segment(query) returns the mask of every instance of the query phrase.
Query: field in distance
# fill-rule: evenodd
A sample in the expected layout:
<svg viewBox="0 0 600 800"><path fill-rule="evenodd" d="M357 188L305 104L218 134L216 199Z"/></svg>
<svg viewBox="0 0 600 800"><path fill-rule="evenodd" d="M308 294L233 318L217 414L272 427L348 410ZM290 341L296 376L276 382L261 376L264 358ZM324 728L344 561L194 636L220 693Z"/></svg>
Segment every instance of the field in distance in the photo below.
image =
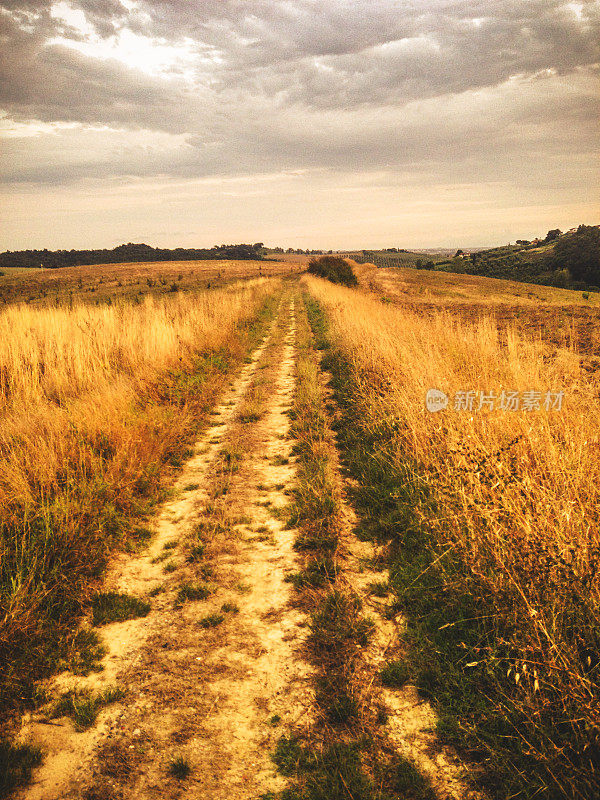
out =
<svg viewBox="0 0 600 800"><path fill-rule="evenodd" d="M337 254L349 258L359 264L370 263L380 268L418 267L428 262L437 264L445 261L452 252L446 249L434 250L413 251L402 249L391 248L380 250L345 251Z"/></svg>
<svg viewBox="0 0 600 800"><path fill-rule="evenodd" d="M502 331L512 327L522 333L539 338L555 347L576 348L581 356L592 357L591 368L600 366L593 357L600 357L600 295L593 292L585 292L486 277L408 268L378 269L371 264L354 267L362 285L381 295L384 300L430 316L443 310L466 321L491 316Z"/></svg>
<svg viewBox="0 0 600 800"><path fill-rule="evenodd" d="M22 302L35 305L61 305L74 300L99 305L120 298L129 298L150 294L157 295L184 290L213 288L235 280L288 274L304 268L301 264L280 261L221 260L179 261L122 263L67 267L51 269L2 268L0 276L0 305Z"/></svg>

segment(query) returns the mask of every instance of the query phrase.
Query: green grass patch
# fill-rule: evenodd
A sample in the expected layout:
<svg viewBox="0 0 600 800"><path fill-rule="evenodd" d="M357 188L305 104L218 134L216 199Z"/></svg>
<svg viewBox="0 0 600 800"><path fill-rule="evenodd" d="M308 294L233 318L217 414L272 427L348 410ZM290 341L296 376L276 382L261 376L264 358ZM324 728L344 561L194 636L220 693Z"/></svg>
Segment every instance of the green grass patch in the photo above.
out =
<svg viewBox="0 0 600 800"><path fill-rule="evenodd" d="M88 628L78 630L68 645L68 649L64 661L64 666L76 675L86 676L93 672L100 672L103 668L101 662L108 651L97 632Z"/></svg>
<svg viewBox="0 0 600 800"><path fill-rule="evenodd" d="M338 543L338 538L337 533L301 531L294 542L294 549L299 552L314 551L328 551L332 552L336 550ZM291 521L292 526L296 525L297 516L294 516Z"/></svg>
<svg viewBox="0 0 600 800"><path fill-rule="evenodd" d="M334 561L330 557L326 556L325 557L317 558L309 562L302 571L286 576L285 581L293 584L296 588L300 589L306 587L322 587L335 580L337 575L337 569Z"/></svg>
<svg viewBox="0 0 600 800"><path fill-rule="evenodd" d="M120 687L110 687L97 695L88 691L78 691L74 690L64 693L54 705L50 712L50 718L57 718L65 716L69 716L78 730L85 730L94 724L100 711L105 707L125 697L125 693Z"/></svg>
<svg viewBox="0 0 600 800"><path fill-rule="evenodd" d="M381 800L395 800L400 797L404 800L435 800L438 796L433 790L429 781L418 769L412 761L395 753L389 760L382 760L376 765L375 774L376 781L386 788Z"/></svg>
<svg viewBox="0 0 600 800"><path fill-rule="evenodd" d="M151 604L144 600L124 593L109 592L97 594L92 601L92 625L100 626L116 622L120 622L134 618L147 616L151 608Z"/></svg>
<svg viewBox="0 0 600 800"><path fill-rule="evenodd" d="M312 614L309 623L309 641L313 650L326 656L331 653L347 649L347 647L366 647L373 630L373 622L360 614L361 604L358 598L350 598L338 590L334 589L324 598L316 612Z"/></svg>
<svg viewBox="0 0 600 800"><path fill-rule="evenodd" d="M199 542L199 543L193 546L189 552L186 559L189 562L196 562L202 559L204 555L205 551L205 547L203 543Z"/></svg>
<svg viewBox="0 0 600 800"><path fill-rule="evenodd" d="M242 450L232 445L228 445L223 448L219 454L219 456L221 463L221 468L231 474L234 474L238 472L244 456Z"/></svg>
<svg viewBox="0 0 600 800"><path fill-rule="evenodd" d="M326 712L330 724L349 724L359 719L359 707L357 698L352 694L344 670L331 669L325 674L317 678L315 700L318 706Z"/></svg>
<svg viewBox="0 0 600 800"><path fill-rule="evenodd" d="M390 586L387 580L380 581L374 581L369 584L368 588L371 594L378 597L386 597L390 592Z"/></svg>
<svg viewBox="0 0 600 800"><path fill-rule="evenodd" d="M182 604L188 601L206 600L211 595L211 589L206 585L202 584L184 583L179 588L177 594L176 601L178 604Z"/></svg>
<svg viewBox="0 0 600 800"><path fill-rule="evenodd" d="M405 661L394 660L385 665L380 671L380 679L382 684L387 687L400 688L409 681L410 672Z"/></svg>
<svg viewBox="0 0 600 800"><path fill-rule="evenodd" d="M273 759L282 774L294 779L294 785L282 795L282 800L351 800L375 800L373 785L362 769L359 744L355 743L336 743L321 750L305 746L293 737L284 737L279 740Z"/></svg>
<svg viewBox="0 0 600 800"><path fill-rule="evenodd" d="M147 546L154 534L150 528L142 525L138 525L133 527L123 544L123 549L129 553L137 553L142 551ZM145 480L142 477L140 480Z"/></svg>

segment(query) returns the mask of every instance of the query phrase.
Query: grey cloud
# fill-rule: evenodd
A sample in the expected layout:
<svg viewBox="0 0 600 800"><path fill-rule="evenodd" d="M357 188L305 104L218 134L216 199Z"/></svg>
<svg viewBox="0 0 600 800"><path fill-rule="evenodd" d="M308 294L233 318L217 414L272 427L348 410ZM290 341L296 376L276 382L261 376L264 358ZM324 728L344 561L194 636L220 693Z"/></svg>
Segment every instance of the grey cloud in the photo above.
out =
<svg viewBox="0 0 600 800"><path fill-rule="evenodd" d="M218 55L213 64L197 67L196 91L209 87L216 100L224 102L261 99L279 106L294 103L321 109L360 105L401 104L411 100L499 84L512 75L551 69L564 73L600 60L600 4L594 0L582 4L582 21L559 0L496 0L396 2L392 0L357 0L350 5L346 0L169 0L141 0L142 12L129 15L118 0L74 0L73 6L83 10L99 35L107 37L123 27L177 44L185 38L193 40L199 53ZM21 48L4 55L21 74L12 89L39 81L40 72L54 98L64 89L63 75L72 69L67 62L62 69L57 51L49 58L42 39L56 33L68 34L63 25L48 18L47 5L31 0L9 4L13 15L28 9L42 13L33 34L17 33ZM106 104L118 105L131 90L132 76L124 69L121 83L115 66L106 61L86 68L81 58L78 67L100 122L115 120ZM94 103L102 70L112 88ZM150 98L161 93L161 80L146 81ZM72 104L68 90L58 108ZM49 59L57 73L55 80L48 68ZM73 58L63 50L65 62Z"/></svg>
<svg viewBox="0 0 600 800"><path fill-rule="evenodd" d="M403 115L394 110L311 114L291 108L276 119L237 110L238 118L211 131L177 136L146 132L67 130L35 138L11 140L3 175L6 182L66 182L85 178L168 176L180 178L251 174L300 169L313 170L410 172L420 176L451 174L455 180L504 180L510 177L520 182L543 178L550 160L560 160L560 169L554 171L556 181L580 181L579 173L573 171L573 163L580 169L582 153L590 158L596 147L592 112L581 113L581 108L594 103L589 78L580 75L578 90L571 85L552 86L551 78L493 91L478 101L460 100L448 103L435 100L409 108ZM549 95L559 102L551 110L555 123L550 129L545 120Z"/></svg>
<svg viewBox="0 0 600 800"><path fill-rule="evenodd" d="M420 97L433 96L498 84L515 74L530 74L551 68L562 73L600 61L600 25L581 23L557 3L539 4L532 1L529 16L513 18L502 16L502 4L489 5L479 27L462 17L448 15L448 9L437 15L430 12L423 17L414 16L402 34L389 35L366 47L350 31L345 52L332 53L313 38L303 39L304 51L295 58L285 58L281 47L274 46L275 55L284 59L273 66L257 66L244 59L244 54L230 53L231 58L216 76L222 88L235 83L253 92L321 108L341 108L356 104L399 104Z"/></svg>
<svg viewBox="0 0 600 800"><path fill-rule="evenodd" d="M581 20L559 0L375 1L315 0L141 0L140 11L129 13L118 0L73 0L100 37L108 38L121 28L176 44L188 38L207 60L196 66L192 82L174 70L169 75L151 76L114 60L89 58L66 46L46 44L55 35L76 39L74 31L50 17L47 2L24 0L1 4L9 13L0 16L0 104L14 119L75 122L84 126L108 126L130 132L88 136L80 131L11 141L3 176L8 181L62 182L91 177L164 175L187 177L293 169L455 171L468 169L471 177L505 176L510 168L532 162L531 172L543 173L534 163L540 148L549 159L571 150L588 153L593 147L595 96L591 88L594 63L600 60L600 4L592 0L583 3ZM144 130L156 132L156 143L137 147L135 138ZM522 76L512 89L506 81L514 75Z"/></svg>
<svg viewBox="0 0 600 800"><path fill-rule="evenodd" d="M35 119L47 122L62 121L135 128L150 127L156 130L186 128L189 121L189 113L186 107L185 87L176 81L157 80L113 60L102 60L87 58L73 49L59 45L41 46L40 38L20 30L11 22L0 18L0 36L11 34L0 54L0 106L10 111L13 118L21 120Z"/></svg>

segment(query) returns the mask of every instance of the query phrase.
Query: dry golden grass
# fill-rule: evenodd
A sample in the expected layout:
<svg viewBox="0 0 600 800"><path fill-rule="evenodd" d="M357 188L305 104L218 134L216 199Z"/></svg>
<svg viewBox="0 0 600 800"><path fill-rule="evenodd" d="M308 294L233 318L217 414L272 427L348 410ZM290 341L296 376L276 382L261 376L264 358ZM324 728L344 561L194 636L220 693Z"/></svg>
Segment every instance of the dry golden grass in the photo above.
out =
<svg viewBox="0 0 600 800"><path fill-rule="evenodd" d="M250 297L266 287L266 278L249 286L210 292L176 295L166 299L146 297L142 303L96 308L81 304L71 309L34 309L21 305L8 308L0 317L0 398L3 413L48 400L61 406L69 399L91 390L101 394L117 376L131 378L143 382L201 347L215 349L244 315L244 306Z"/></svg>
<svg viewBox="0 0 600 800"><path fill-rule="evenodd" d="M456 581L496 618L489 625L500 639L459 656L493 675L504 704L516 706L531 728L517 731L525 750L544 758L572 759L572 769L586 773L585 759L595 760L600 732L598 611L600 600L600 384L599 373L582 371L577 348L557 348L506 323L501 331L491 315L468 321L443 307L428 316L401 306L381 303L380 297L335 286L309 277L302 278L329 316L333 341L347 359L357 388L354 400L365 436L372 433L388 441L390 465L414 465L414 478L429 490L413 510L443 553L461 567L448 573L445 591L452 590ZM499 393L503 391L564 390L563 410L515 411L456 411L451 408L455 392L470 390ZM430 414L425 407L425 392L433 387L443 390L452 400L448 410ZM564 741L549 738L546 752L539 743L546 723L561 730ZM570 778L557 774L555 779L566 788ZM510 657L512 668L507 676L506 657ZM466 293L473 278L465 281Z"/></svg>
<svg viewBox="0 0 600 800"><path fill-rule="evenodd" d="M300 265L281 261L217 260L202 261L179 261L106 264L49 269L25 269L3 268L4 276L0 276L0 305L23 302L37 306L52 306L69 304L80 301L88 304L99 305L122 299L140 298L145 295L160 295L175 292L220 287L230 282L248 278L271 277L297 271Z"/></svg>
<svg viewBox="0 0 600 800"><path fill-rule="evenodd" d="M163 298L146 297L141 303L96 307L76 305L71 309L35 309L22 305L9 307L0 317L0 659L3 668L0 697L8 702L30 694L32 677L55 656L56 641L87 598L90 578L100 573L110 547L127 539L136 523L159 498L160 477L168 465L178 466L227 373L244 354L252 320L279 282L263 278L209 292L175 293Z"/></svg>
<svg viewBox="0 0 600 800"><path fill-rule="evenodd" d="M592 373L600 366L600 294L576 291L483 277L409 269L377 269L371 265L357 266L355 270L362 286L378 294L386 301L430 318L445 310L465 322L490 321L497 328L502 339L517 333L529 340L535 339L545 342L551 349L560 348L574 349L584 357L583 368Z"/></svg>
<svg viewBox="0 0 600 800"><path fill-rule="evenodd" d="M555 307L579 306L598 310L600 306L600 294L590 292L588 299L583 299L583 292L515 281L440 271L418 270L411 268L391 268L381 269L368 264L354 267L361 284L382 291L387 295L408 302L429 303L445 307L463 303L479 304L485 306L507 304L531 308L544 304Z"/></svg>

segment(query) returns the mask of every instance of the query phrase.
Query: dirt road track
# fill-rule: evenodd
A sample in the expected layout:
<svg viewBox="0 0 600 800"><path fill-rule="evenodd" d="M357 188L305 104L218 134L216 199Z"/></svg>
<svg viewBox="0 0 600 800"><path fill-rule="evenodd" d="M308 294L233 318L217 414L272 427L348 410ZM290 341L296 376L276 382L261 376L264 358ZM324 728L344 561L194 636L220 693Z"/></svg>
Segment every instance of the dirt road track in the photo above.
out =
<svg viewBox="0 0 600 800"><path fill-rule="evenodd" d="M174 488L173 495L154 521L155 537L143 555L117 555L108 574L105 588L152 599L149 616L100 628L108 652L101 671L83 679L65 672L51 682L54 695L72 688L99 690L115 684L126 692L122 700L102 711L94 728L78 733L69 718L50 720L38 713L25 721L20 739L42 745L45 764L35 772L34 783L18 796L23 800L153 800L158 797L253 800L287 786L270 758L282 734L299 729L310 730L314 712L314 689L311 669L303 655L307 618L294 602L293 587L284 579L300 567L293 547L297 531L286 526L288 495L296 474L289 429L296 379L296 315L304 312L298 292L286 292L268 332L218 406ZM453 755L436 748L434 735L427 730L436 722L430 707L419 699L413 686L394 693L378 685L378 671L397 642L398 627L384 617L380 599L370 594L369 585L381 576L360 566L374 555L371 545L358 541L352 532L356 521L347 502L342 544L345 583L361 598L376 624L375 636L364 656L364 682L389 712L386 737L427 774L441 798L479 797L465 789L461 766ZM170 775L169 765L179 757L192 768L184 781ZM330 395L323 379L323 394Z"/></svg>
<svg viewBox="0 0 600 800"><path fill-rule="evenodd" d="M103 712L97 725L87 732L75 732L69 719L50 722L36 716L26 722L21 739L39 742L47 755L43 767L37 771L34 784L21 795L28 800L58 800L83 797L153 798L158 797L249 798L284 787L268 755L279 735L277 720L293 722L309 709L308 668L295 654L302 635L302 615L289 606L290 587L283 578L294 569L293 530L287 530L281 513L293 475L287 411L294 396L295 303L285 300L269 332L219 406L176 485L173 499L165 505L156 521L156 537L145 555L116 557L107 580L107 587L140 596L162 587L166 590L155 596L150 616L102 628L103 638L109 650L102 672L83 679L64 673L54 683L54 690L87 687L97 689L116 683L126 689L126 699ZM199 582L210 587L208 599L176 603L180 584ZM185 552L197 539L198 522L208 530L205 556L199 564L185 562ZM179 755L188 759L193 771L184 785L168 776L168 762ZM223 452L242 454L236 471L224 469ZM212 628L198 624L211 614L224 620ZM254 407L248 421L239 420L250 395ZM176 570L165 574L165 552Z"/></svg>

